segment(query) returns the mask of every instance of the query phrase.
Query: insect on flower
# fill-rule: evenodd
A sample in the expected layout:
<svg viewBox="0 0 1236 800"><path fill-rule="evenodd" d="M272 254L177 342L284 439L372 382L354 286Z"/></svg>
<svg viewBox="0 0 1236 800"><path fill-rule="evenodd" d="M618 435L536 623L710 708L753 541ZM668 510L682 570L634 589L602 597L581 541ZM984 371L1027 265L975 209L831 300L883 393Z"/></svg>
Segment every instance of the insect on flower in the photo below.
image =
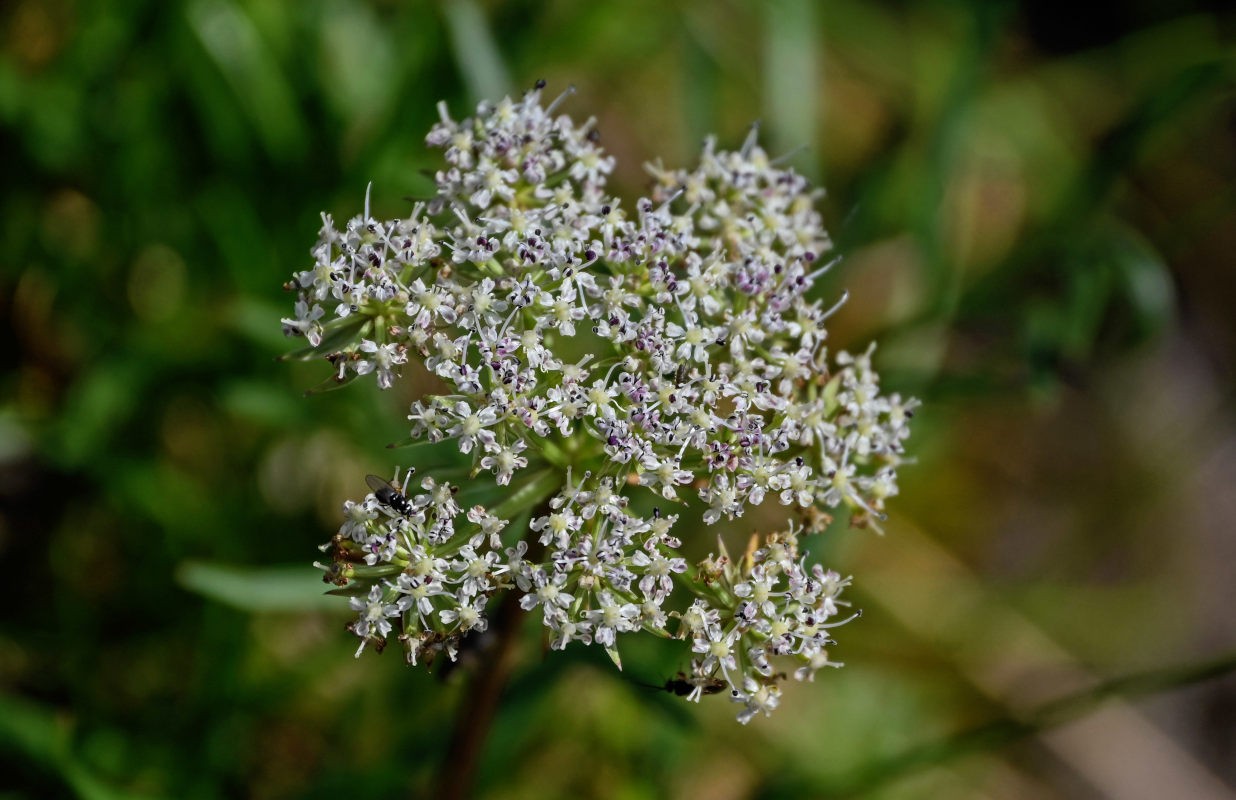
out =
<svg viewBox="0 0 1236 800"><path fill-rule="evenodd" d="M365 481L373 491L376 498L379 502L389 507L399 514L405 516L410 516L413 511L413 506L406 496L390 482L374 474L368 474ZM412 474L414 470L410 469L408 475Z"/></svg>
<svg viewBox="0 0 1236 800"><path fill-rule="evenodd" d="M675 677L667 680L661 689L677 696L686 697L696 693L706 695L718 694L726 689L727 683L720 679L711 679L695 680L689 679L684 673L680 673Z"/></svg>
<svg viewBox="0 0 1236 800"><path fill-rule="evenodd" d="M652 684L636 681L640 685L651 690L664 691L677 696L695 699L702 695L711 695L720 693L726 689L728 684L723 680L714 678L694 679L689 678L685 673L679 672L676 676L666 680L662 685Z"/></svg>

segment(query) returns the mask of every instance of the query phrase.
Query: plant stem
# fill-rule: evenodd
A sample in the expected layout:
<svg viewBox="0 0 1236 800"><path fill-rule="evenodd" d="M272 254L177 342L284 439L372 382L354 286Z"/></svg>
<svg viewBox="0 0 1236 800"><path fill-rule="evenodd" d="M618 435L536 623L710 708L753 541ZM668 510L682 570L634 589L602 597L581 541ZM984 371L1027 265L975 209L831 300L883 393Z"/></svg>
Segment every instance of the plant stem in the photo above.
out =
<svg viewBox="0 0 1236 800"><path fill-rule="evenodd" d="M519 629L526 613L519 605L520 595L508 590L490 624L497 638L484 664L478 665L460 708L455 729L439 774L436 790L432 796L446 800L461 800L469 796L485 740L496 712L499 700L514 663Z"/></svg>
<svg viewBox="0 0 1236 800"><path fill-rule="evenodd" d="M462 800L470 795L483 748L502 694L516 660L518 635L527 612L520 605L521 594L508 589L490 622L489 633L496 638L486 653L484 663L478 664L459 709L456 725L437 779L437 784L432 796L441 800ZM543 548L538 539L527 531L529 548L526 558L535 561L540 558ZM543 495L529 519L549 513L548 498Z"/></svg>

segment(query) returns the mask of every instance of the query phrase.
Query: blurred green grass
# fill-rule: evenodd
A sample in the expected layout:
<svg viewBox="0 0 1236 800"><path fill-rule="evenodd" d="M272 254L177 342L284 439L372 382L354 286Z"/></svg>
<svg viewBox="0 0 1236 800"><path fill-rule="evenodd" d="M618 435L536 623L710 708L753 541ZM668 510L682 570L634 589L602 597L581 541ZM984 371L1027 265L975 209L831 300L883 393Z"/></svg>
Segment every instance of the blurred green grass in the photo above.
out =
<svg viewBox="0 0 1236 800"><path fill-rule="evenodd" d="M299 797L416 795L433 778L463 687L405 668L393 654L354 661L343 621L295 577L335 526L340 501L365 490L358 477L406 462L449 470L456 460L440 449L388 452L417 380L381 396L357 387L304 399L326 366L273 361L287 346L277 322L290 306L279 285L305 261L321 210L350 217L373 180L375 213L395 215L430 188L423 137L442 98L460 115L476 100L541 79L579 87L567 110L597 117L626 198L641 192L643 160L686 163L709 131L734 144L758 118L766 141L829 189L823 208L844 261L824 290L853 297L836 319L833 345L859 347L874 336L888 387L925 398L887 538L837 527L812 544L818 557L854 576L864 619L838 633L847 668L791 691L778 715L738 729L724 700L694 708L638 687L587 650L540 660L534 633L489 742L478 786L483 797L780 797L859 793L851 780L932 742L1010 718L1104 678L1230 650L1236 445L1231 410L1236 348L1236 152L1231 13L1202 3L1095 4L776 2L476 3L17 0L1 9L0 98L0 297L9 368L0 373L0 593L0 795L16 797ZM865 791L869 797L1232 796L1236 686L1230 678L1147 703L1119 702L1084 723L939 761ZM634 641L623 659L632 677L656 684L682 667L672 649ZM777 522L771 508L730 530L739 539ZM1115 750L1127 763L1122 775L1105 769Z"/></svg>

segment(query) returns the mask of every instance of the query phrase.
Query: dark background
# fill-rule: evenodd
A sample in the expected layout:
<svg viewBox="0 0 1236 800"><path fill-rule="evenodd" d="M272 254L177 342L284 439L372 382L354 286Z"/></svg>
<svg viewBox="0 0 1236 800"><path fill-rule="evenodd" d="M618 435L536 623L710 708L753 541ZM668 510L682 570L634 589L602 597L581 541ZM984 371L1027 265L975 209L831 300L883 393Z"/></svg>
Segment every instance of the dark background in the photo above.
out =
<svg viewBox="0 0 1236 800"><path fill-rule="evenodd" d="M829 189L822 208L844 260L822 292L852 292L832 332L834 347L861 348L874 337L886 387L924 398L886 537L838 525L812 544L820 559L850 575L865 618L837 633L845 668L788 690L782 710L743 729L722 697L694 708L630 680L662 681L683 664L638 636L624 645L625 675L583 647L541 660L533 631L484 753L478 793L493 798L813 797L1236 798L1236 682L1230 677L1148 697L1131 689L1068 724L1034 709L1112 677L1215 657L1236 645L1236 443L1232 396L1236 348L1236 102L1232 15L1223 3L755 2L426 3L242 0L83 3L15 0L0 7L0 354L0 751L0 797L381 797L417 794L440 761L466 681L443 683L389 654L354 660L340 600L322 597L311 563L367 471L390 473L416 376L381 396L370 385L304 398L328 365L281 362L280 318L292 310L280 284L306 264L323 209L342 221L360 210L369 180L377 215L404 215L437 161L422 142L442 98L459 118L477 102L548 80L547 96L575 84L566 112L599 118L604 144L620 159L613 183L629 203L645 188L643 161L690 164L707 132L736 147L757 118L767 146ZM774 506L732 525L733 542L780 524ZM713 533L683 529L692 553L707 553Z"/></svg>

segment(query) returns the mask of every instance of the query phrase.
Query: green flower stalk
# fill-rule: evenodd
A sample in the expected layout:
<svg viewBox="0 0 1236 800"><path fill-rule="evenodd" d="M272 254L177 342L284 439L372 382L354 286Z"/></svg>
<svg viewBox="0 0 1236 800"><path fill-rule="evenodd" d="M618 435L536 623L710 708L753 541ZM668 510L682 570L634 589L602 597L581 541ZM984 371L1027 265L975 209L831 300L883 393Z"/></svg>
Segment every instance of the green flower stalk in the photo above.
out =
<svg viewBox="0 0 1236 800"><path fill-rule="evenodd" d="M604 187L614 160L599 147L594 120L578 124L540 104L540 85L520 100L479 105L476 117L457 122L444 109L426 140L445 154L435 196L404 219L378 221L366 210L339 230L326 214L311 268L294 276L296 311L283 328L331 359L336 383L371 375L387 389L411 357L446 383L450 393L419 398L409 409L411 440L452 441L472 459L472 474L514 489L499 507L462 509L452 486L434 480L372 481L373 494L344 506L345 523L327 546L326 580L349 588L361 650L397 638L412 664L455 655L463 639L484 632L493 596L516 591L523 609L539 612L554 650L576 642L604 647L618 665L619 636L640 631L683 640L693 655L683 694L693 701L722 687L741 705L740 722L776 707L782 679L808 680L830 661L826 648L846 604L839 597L848 580L804 560L798 536L823 529L833 509L845 506L854 525L879 527L886 500L897 493L897 474L916 401L881 393L870 354L828 353L826 321L837 307L807 298L831 246L814 203L818 195L803 177L770 161L752 134L738 152L719 151L710 139L693 171L649 165L655 187L628 212ZM703 524L740 516L751 506L777 501L802 522L754 543L740 558L721 551L696 566L680 556L679 516L689 515L688 492L704 502ZM641 491L681 507L677 513L636 514L628 500ZM510 546L500 535L516 512L536 507L528 526Z"/></svg>

